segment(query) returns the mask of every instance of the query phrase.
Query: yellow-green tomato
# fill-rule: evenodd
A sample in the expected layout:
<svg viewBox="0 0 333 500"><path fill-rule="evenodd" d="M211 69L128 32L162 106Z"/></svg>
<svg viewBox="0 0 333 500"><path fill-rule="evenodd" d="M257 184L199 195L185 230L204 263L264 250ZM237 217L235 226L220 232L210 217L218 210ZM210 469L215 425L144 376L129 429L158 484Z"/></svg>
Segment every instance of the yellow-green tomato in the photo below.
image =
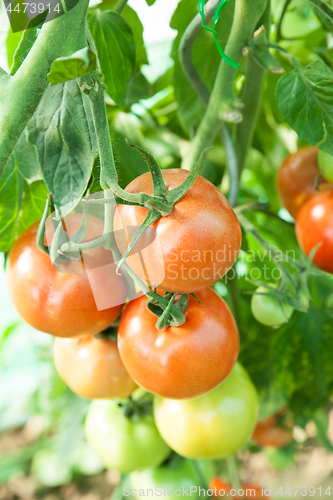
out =
<svg viewBox="0 0 333 500"><path fill-rule="evenodd" d="M332 182L333 182L333 156L326 152L321 150L319 150L318 157L317 159L319 168L323 176L327 181Z"/></svg>
<svg viewBox="0 0 333 500"><path fill-rule="evenodd" d="M284 302L280 305L279 301L271 295L266 295L274 291L275 285L270 284L268 287L261 286L257 288L251 300L251 311L256 320L260 323L267 326L280 326L284 323L288 322L294 311L293 307Z"/></svg>
<svg viewBox="0 0 333 500"><path fill-rule="evenodd" d="M225 381L212 391L198 398L190 400L173 400L155 397L154 404L155 421L161 435L171 448L184 457L196 459L219 459L232 454L244 444L252 433L256 423L258 410L258 398L256 390L246 371L240 364L236 363L234 369Z"/></svg>
<svg viewBox="0 0 333 500"><path fill-rule="evenodd" d="M157 498L166 495L169 499L190 496L192 500L197 500L202 497L203 493L199 496L199 487L203 488L203 484L200 482L200 478L193 462L189 460L176 457L175 461L154 469L150 469L130 474L130 491L124 491L124 497L127 493L133 496L139 496L143 489L146 495L147 489L153 490L149 494L149 498ZM207 485L215 472L213 462L209 460L197 461L197 466Z"/></svg>
<svg viewBox="0 0 333 500"><path fill-rule="evenodd" d="M170 452L169 446L164 442L157 429L152 415L146 415L139 417L135 415L128 417L124 415L124 410L115 401L105 400L96 400L91 403L85 424L85 435L88 442L98 455L106 468L117 470L123 474L127 474L136 470L159 466L166 458Z"/></svg>

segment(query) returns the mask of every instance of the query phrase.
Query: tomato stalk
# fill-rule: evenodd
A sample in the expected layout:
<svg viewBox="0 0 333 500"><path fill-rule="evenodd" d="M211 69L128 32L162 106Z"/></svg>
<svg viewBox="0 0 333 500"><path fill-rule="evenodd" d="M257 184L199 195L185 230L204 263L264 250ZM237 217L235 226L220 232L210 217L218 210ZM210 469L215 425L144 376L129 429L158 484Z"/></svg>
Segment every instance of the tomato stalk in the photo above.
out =
<svg viewBox="0 0 333 500"><path fill-rule="evenodd" d="M49 82L47 76L54 60L60 57L69 56L78 50L86 46L85 30L87 10L90 0L80 0L76 6L67 13L51 21L44 24L35 43L20 67L14 75L9 75L1 68L0 75L1 86L0 109L0 177L1 177L17 141L35 110Z"/></svg>
<svg viewBox="0 0 333 500"><path fill-rule="evenodd" d="M49 254L49 250L48 246L44 244L46 226L46 222L48 218L50 209L51 201L51 195L48 195L47 198L42 218L39 225L37 233L37 245L40 250L44 253Z"/></svg>
<svg viewBox="0 0 333 500"><path fill-rule="evenodd" d="M192 460L192 461L200 482L203 489L207 491L208 489L208 485L202 472L199 464L198 461L194 460Z"/></svg>
<svg viewBox="0 0 333 500"><path fill-rule="evenodd" d="M241 483L238 472L235 457L234 455L230 455L225 459L230 482L237 490L241 487Z"/></svg>
<svg viewBox="0 0 333 500"><path fill-rule="evenodd" d="M180 63L187 79L207 107L210 97L210 93L197 72L192 60L191 53L192 46L202 27L200 14L198 14L189 25L185 31L180 41L178 50ZM229 129L226 123L222 123L220 131L221 138L225 149L227 160L227 165L229 173L229 182L230 186L228 196L228 200L233 207L237 202L239 187L238 161L234 143ZM214 14L216 8L221 0L211 0L205 5L204 12L204 19L206 23Z"/></svg>
<svg viewBox="0 0 333 500"><path fill-rule="evenodd" d="M128 0L118 0L118 1L114 9L114 11L120 14L121 14L125 7L126 7L127 3Z"/></svg>
<svg viewBox="0 0 333 500"><path fill-rule="evenodd" d="M187 321L184 312L188 304L189 298L187 294L182 294L179 300L175 302L177 295L178 294L166 293L163 297L155 292L149 292L148 295L147 306L149 310L159 318L156 324L156 328L159 330L163 330L169 326L181 326Z"/></svg>
<svg viewBox="0 0 333 500"><path fill-rule="evenodd" d="M206 147L211 145L223 121L227 121L235 123L242 121L242 114L240 110L240 104L234 95L233 86L238 70L222 60L220 64L208 106L195 135L189 153L184 159L183 164L183 168L191 170L202 150ZM268 0L236 0L234 18L230 34L225 50L229 57L239 64L242 59L242 49L247 44L254 32L257 24L263 13Z"/></svg>
<svg viewBox="0 0 333 500"><path fill-rule="evenodd" d="M103 189L107 189L111 188L113 192L123 200L135 203L143 206L149 209L153 208L161 212L161 215L166 212L170 213L164 199L156 196L150 196L144 193L140 193L136 194L128 193L119 186L118 181L118 175L115 165L105 105L104 96L104 87L96 74L94 78L91 74L82 79L82 90L87 94L90 99L93 117L99 150L101 173L101 185Z"/></svg>
<svg viewBox="0 0 333 500"><path fill-rule="evenodd" d="M244 106L242 122L237 125L235 137L236 147L240 171L242 170L253 138L254 128L258 117L262 91L266 72L264 68L257 63L252 55L250 54L247 61L247 66L245 74L245 81L241 96ZM269 42L270 24L270 0L268 0L267 7L260 21L264 27L267 42Z"/></svg>

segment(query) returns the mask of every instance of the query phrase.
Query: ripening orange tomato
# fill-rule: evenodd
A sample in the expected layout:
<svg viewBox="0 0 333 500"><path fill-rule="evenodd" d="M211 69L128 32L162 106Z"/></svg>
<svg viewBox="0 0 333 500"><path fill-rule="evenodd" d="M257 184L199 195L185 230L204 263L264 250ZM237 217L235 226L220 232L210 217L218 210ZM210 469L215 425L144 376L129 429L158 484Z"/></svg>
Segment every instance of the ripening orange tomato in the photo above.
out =
<svg viewBox="0 0 333 500"><path fill-rule="evenodd" d="M230 496L230 490L233 488L231 484L225 480L217 476L215 476L210 480L209 485L209 489L213 491L213 496L216 498L220 498L228 496ZM239 500L238 497L232 497L236 500Z"/></svg>
<svg viewBox="0 0 333 500"><path fill-rule="evenodd" d="M285 447L293 441L293 437L291 431L283 428L277 425L277 418L274 414L266 419L259 422L256 426L253 433L253 439L257 442L259 446L264 447L273 446L271 447L281 448Z"/></svg>
<svg viewBox="0 0 333 500"><path fill-rule="evenodd" d="M303 205L298 214L296 220L295 229L298 242L304 253L309 256L313 249L318 246L313 258L313 263L322 270L327 272L333 275L333 189L328 189L313 193Z"/></svg>
<svg viewBox="0 0 333 500"><path fill-rule="evenodd" d="M75 393L85 398L92 399L107 399L124 398L130 396L137 386L125 369L119 355L116 341L111 339L99 339L91 336L78 339L68 339L56 338L54 346L54 360L56 368L60 376Z"/></svg>
<svg viewBox="0 0 333 500"><path fill-rule="evenodd" d="M112 252L101 247L84 252L84 262L72 260L64 264L53 267L50 257L39 249L36 242L38 224L34 224L20 235L10 250L7 263L7 284L10 297L19 314L25 321L38 330L60 337L78 337L97 334L113 323L120 313L127 295L125 278L116 274L116 267L112 260ZM103 222L89 215L87 230L83 242L101 235L103 230ZM82 220L82 214L70 214L65 220L71 234L75 234L81 226ZM105 303L105 308L98 310L92 286Z"/></svg>
<svg viewBox="0 0 333 500"><path fill-rule="evenodd" d="M236 261L241 246L241 230L236 214L222 193L210 182L199 175L190 190L174 205L172 213L159 219L147 229L134 247L128 263L133 270L152 285L174 293L192 293L209 287L223 277ZM146 218L148 210L142 206L118 205L115 215L115 236L120 251L124 254L136 230ZM134 180L127 186L126 191L133 193L143 192L147 194L154 194L151 173L145 173ZM179 187L190 172L181 169L162 170L163 179L168 190Z"/></svg>
<svg viewBox="0 0 333 500"><path fill-rule="evenodd" d="M320 174L317 159L319 151L317 147L308 147L300 149L294 153L288 155L281 165L277 175L277 186L280 199L282 204L295 219L298 212L308 195L314 191L316 179ZM321 177L322 181L325 180Z"/></svg>
<svg viewBox="0 0 333 500"><path fill-rule="evenodd" d="M121 318L118 331L118 344L120 355L125 367L135 382L149 392L168 398L177 399L195 398L213 389L223 381L229 375L235 364L239 350L239 335L235 320L227 304L211 289L201 290L196 294L201 304L191 295L185 312L187 322L180 326L170 326L162 331L157 330L156 325L157 317L146 306L146 297L142 297L128 303Z"/></svg>

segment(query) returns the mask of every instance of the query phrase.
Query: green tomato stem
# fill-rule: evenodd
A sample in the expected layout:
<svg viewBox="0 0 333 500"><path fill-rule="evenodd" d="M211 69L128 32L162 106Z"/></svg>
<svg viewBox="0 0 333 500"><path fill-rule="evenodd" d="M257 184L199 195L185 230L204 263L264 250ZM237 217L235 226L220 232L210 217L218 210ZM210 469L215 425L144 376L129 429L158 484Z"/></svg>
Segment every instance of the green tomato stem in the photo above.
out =
<svg viewBox="0 0 333 500"><path fill-rule="evenodd" d="M242 118L242 114L237 107L236 99L233 90L233 86L238 70L232 67L226 62L223 59L220 64L207 109L203 117L193 140L190 151L183 161L183 168L191 170L198 158L202 150L211 145L223 121L239 122ZM239 64L242 59L242 49L249 41L255 29L257 22L261 17L266 6L267 0L236 0L234 18L230 34L225 50L229 57Z"/></svg>
<svg viewBox="0 0 333 500"><path fill-rule="evenodd" d="M118 176L115 164L109 129L104 98L104 88L96 81L90 77L82 79L82 88L90 99L93 118L97 139L100 159L101 177L101 185L103 189L111 188L116 195L126 201L136 203L150 209L156 209L163 215L168 215L172 209L167 204L163 197L151 196L144 193L139 193L135 194L127 192L118 185Z"/></svg>
<svg viewBox="0 0 333 500"><path fill-rule="evenodd" d="M197 72L192 60L191 51L194 41L202 29L201 17L198 13L186 29L179 43L179 60L185 75L192 86L207 107L210 97L210 93ZM225 149L227 160L227 165L229 173L230 187L228 197L231 206L235 206L238 198L239 186L238 161L234 143L227 124L222 123L220 134ZM205 23L212 17L220 0L211 0L205 5L204 12Z"/></svg>
<svg viewBox="0 0 333 500"><path fill-rule="evenodd" d="M121 14L125 7L126 7L127 3L128 0L118 0L118 1L114 9L114 11L120 14Z"/></svg>
<svg viewBox="0 0 333 500"><path fill-rule="evenodd" d="M241 485L241 481L240 480L234 455L231 455L225 458L229 477L229 479L234 488L239 489L240 489Z"/></svg>
<svg viewBox="0 0 333 500"><path fill-rule="evenodd" d="M237 125L235 137L236 147L240 172L242 171L253 137L255 125L258 117L265 74L265 69L258 65L254 58L250 55L248 58L245 76L245 81L241 97L244 105L243 116L242 122ZM264 25L267 42L269 42L270 22L270 0L268 0L267 7L260 21Z"/></svg>
<svg viewBox="0 0 333 500"><path fill-rule="evenodd" d="M13 76L9 76L2 70L0 74L1 84L0 111L0 178L6 166L18 139L34 112L45 90L49 84L47 76L54 60L60 57L65 57L86 46L85 28L86 18L89 0L80 0L76 6L67 13L55 19L44 24L34 45L18 70Z"/></svg>
<svg viewBox="0 0 333 500"><path fill-rule="evenodd" d="M198 476L199 482L200 480L201 486L202 488L207 491L208 489L208 485L206 481L199 465L197 461L196 460L192 460L192 462Z"/></svg>

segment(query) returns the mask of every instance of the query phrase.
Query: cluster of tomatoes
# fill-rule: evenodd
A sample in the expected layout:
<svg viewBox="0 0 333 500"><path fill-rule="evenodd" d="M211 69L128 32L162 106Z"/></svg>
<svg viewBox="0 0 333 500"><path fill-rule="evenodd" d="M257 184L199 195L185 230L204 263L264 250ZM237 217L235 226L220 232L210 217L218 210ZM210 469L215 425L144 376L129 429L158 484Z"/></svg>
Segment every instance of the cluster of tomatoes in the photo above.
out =
<svg viewBox="0 0 333 500"><path fill-rule="evenodd" d="M37 225L32 226L17 239L8 256L7 272L9 293L15 306L22 318L35 328L55 336L54 361L59 374L74 392L83 397L94 400L90 406L85 425L86 437L106 466L127 473L160 465L170 456L171 449L184 457L195 459L213 459L228 456L244 444L253 431L257 419L258 401L256 391L244 368L236 363L239 350L239 335L235 320L226 302L209 287L224 275L236 260L241 245L241 230L235 213L221 192L207 180L198 176L190 190L174 205L172 213L157 220L152 227L159 239L159 246L144 243L145 233L140 242L141 247L147 247L150 277L159 272L155 267L160 260L156 252L162 252L165 272L157 291L162 298L173 294L174 306L187 294L186 321L177 327L170 324L163 330L156 328L157 315L146 304L147 297L141 296L126 303L128 294L126 279L116 272L116 265L110 266L110 251L101 246L84 251L84 260L70 260L53 266L49 255L42 253L36 243ZM123 227L124 240L117 241L120 250L125 251L131 236L131 229L142 225L148 210L140 206L118 205L114 221L116 231ZM179 186L189 173L176 169L162 172L167 191ZM127 191L153 193L151 174L143 174L129 185ZM90 215L83 242L90 241L103 231L103 222ZM68 234L77 234L82 224L83 214L70 214L63 220ZM112 307L97 309L91 283L100 296L111 299ZM136 259L134 247L131 267L143 279L146 271Z"/></svg>
<svg viewBox="0 0 333 500"><path fill-rule="evenodd" d="M295 224L296 236L300 246L306 255L313 257L313 263L324 271L333 274L333 157L315 147L309 147L298 150L295 154L290 154L283 162L278 173L278 190L282 204L296 220Z"/></svg>

